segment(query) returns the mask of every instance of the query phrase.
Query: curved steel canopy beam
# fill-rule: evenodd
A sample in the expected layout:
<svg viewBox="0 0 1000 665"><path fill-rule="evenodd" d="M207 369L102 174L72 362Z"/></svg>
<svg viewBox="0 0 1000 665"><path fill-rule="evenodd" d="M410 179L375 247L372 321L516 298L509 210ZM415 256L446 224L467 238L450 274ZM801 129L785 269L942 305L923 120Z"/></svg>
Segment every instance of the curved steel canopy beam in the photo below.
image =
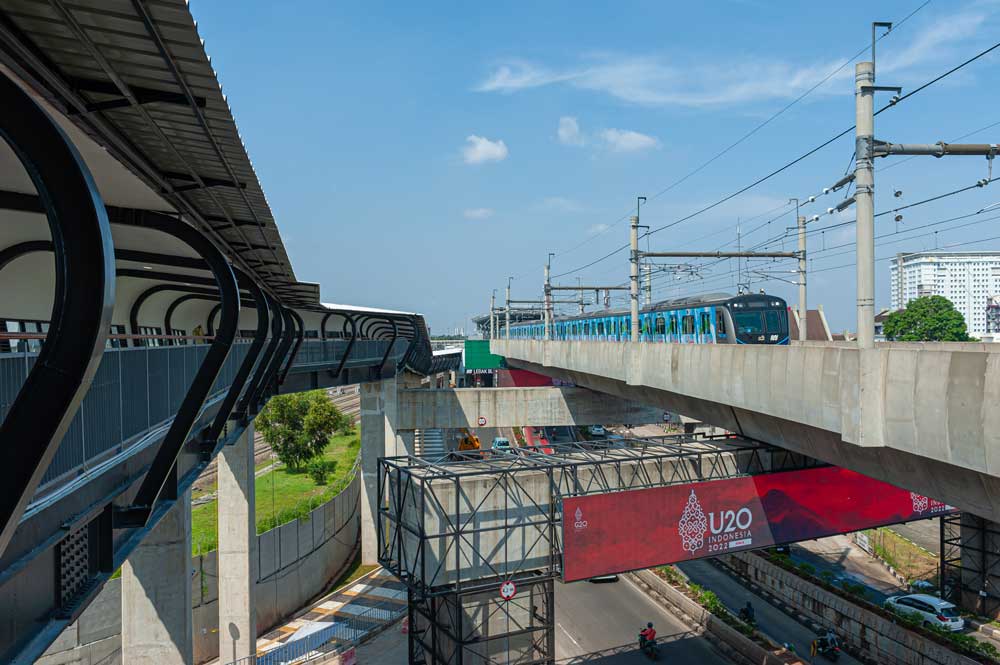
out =
<svg viewBox="0 0 1000 665"><path fill-rule="evenodd" d="M293 309L287 309L293 319L297 328L296 338L293 346L288 356L287 360L278 380L278 385L283 384L293 364L304 338L304 322L300 315Z"/></svg>
<svg viewBox="0 0 1000 665"><path fill-rule="evenodd" d="M242 415L249 415L251 409L255 414L262 402L275 366L281 360L278 351L283 339L284 323L284 318L281 307L273 298L265 294L271 314L271 338L251 381L251 385L237 409Z"/></svg>
<svg viewBox="0 0 1000 665"><path fill-rule="evenodd" d="M216 316L221 309L221 301L211 309L207 317L206 324L206 329L209 336L214 336L214 321Z"/></svg>
<svg viewBox="0 0 1000 665"><path fill-rule="evenodd" d="M349 357L357 337L357 325L353 316L347 313L341 313L345 319L342 325L342 334L346 336L346 329L349 322L352 330L347 347L336 370L332 374L333 379L339 377Z"/></svg>
<svg viewBox="0 0 1000 665"><path fill-rule="evenodd" d="M140 225L168 234L186 243L206 260L216 280L223 305L220 327L211 344L148 470L143 479L130 507L122 510L116 516L122 526L145 526L158 500L167 489L169 499L176 499L176 485L168 488L168 483L176 481L176 460L225 361L236 334L240 304L239 289L231 266L219 249L192 226L167 215L149 214L141 220ZM133 314L138 311L133 305Z"/></svg>
<svg viewBox="0 0 1000 665"><path fill-rule="evenodd" d="M180 296L171 302L165 313L163 330L165 335L173 335L172 318L173 314L176 308L188 301L197 300L217 302L219 298L217 293L214 295L192 294L188 294ZM167 340L171 346L177 340Z"/></svg>
<svg viewBox="0 0 1000 665"><path fill-rule="evenodd" d="M256 361L264 345L267 334L269 319L269 313L268 304L261 289L247 274L238 269L233 269L241 286L250 290L256 303L257 323L253 342L241 364L213 422L206 435L206 444L214 447L231 415L240 415L232 413Z"/></svg>
<svg viewBox="0 0 1000 665"><path fill-rule="evenodd" d="M133 336L139 336L138 314L142 306L148 298L159 293L170 291L199 295L208 297L219 298L219 291L211 289L188 286L180 284L157 284L145 290L137 296L130 309L129 316L129 326ZM132 339L132 347L138 347L143 346L140 339Z"/></svg>
<svg viewBox="0 0 1000 665"><path fill-rule="evenodd" d="M261 394L261 401L265 400L268 396L268 390L276 394L278 385L277 379L280 374L284 360L288 357L289 351L294 341L295 331L295 324L288 308L281 307L281 312L283 323L283 330L282 341L275 356L273 366L265 380L264 390Z"/></svg>
<svg viewBox="0 0 1000 665"><path fill-rule="evenodd" d="M9 145L25 168L44 204L55 257L55 288L50 327L36 361L0 425L0 441L8 447L0 473L0 554L6 549L28 502L52 459L98 368L108 333L114 301L114 249L108 218L101 197L82 158L53 120L18 85L5 76L0 76L0 99L4 100L0 118L0 137Z"/></svg>

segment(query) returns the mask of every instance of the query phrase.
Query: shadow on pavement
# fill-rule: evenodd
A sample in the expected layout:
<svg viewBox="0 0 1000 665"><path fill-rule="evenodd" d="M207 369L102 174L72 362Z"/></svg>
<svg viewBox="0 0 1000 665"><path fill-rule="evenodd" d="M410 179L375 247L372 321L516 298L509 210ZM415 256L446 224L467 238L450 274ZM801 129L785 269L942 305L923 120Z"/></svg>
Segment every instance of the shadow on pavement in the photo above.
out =
<svg viewBox="0 0 1000 665"><path fill-rule="evenodd" d="M612 647L568 658L555 660L557 665L575 665L579 664L598 665L611 665L612 663L641 662L647 661L647 657L640 652L637 641L626 644ZM681 650L680 645L684 640L701 638L701 632L686 631L667 635L657 635L657 644L659 652L659 660L663 662L685 662L675 658Z"/></svg>

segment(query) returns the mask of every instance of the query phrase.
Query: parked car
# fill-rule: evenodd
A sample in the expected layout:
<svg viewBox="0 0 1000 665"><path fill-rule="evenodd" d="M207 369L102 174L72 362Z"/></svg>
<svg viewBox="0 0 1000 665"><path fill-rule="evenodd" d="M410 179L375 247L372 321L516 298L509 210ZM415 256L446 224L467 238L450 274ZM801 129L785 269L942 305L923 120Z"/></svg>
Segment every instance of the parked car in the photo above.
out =
<svg viewBox="0 0 1000 665"><path fill-rule="evenodd" d="M964 627L965 623L956 606L949 602L927 594L910 594L890 597L884 603L885 608L899 614L914 614L919 616L923 625L937 627L954 632L961 631Z"/></svg>
<svg viewBox="0 0 1000 665"><path fill-rule="evenodd" d="M492 442L491 447L494 452L508 453L512 452L512 447L508 438L502 437L495 437Z"/></svg>
<svg viewBox="0 0 1000 665"><path fill-rule="evenodd" d="M911 592L918 593L922 593L936 596L940 596L937 585L927 580L913 580L909 586Z"/></svg>
<svg viewBox="0 0 1000 665"><path fill-rule="evenodd" d="M603 437L607 435L606 429L601 425L591 425L588 429L588 433L592 436Z"/></svg>

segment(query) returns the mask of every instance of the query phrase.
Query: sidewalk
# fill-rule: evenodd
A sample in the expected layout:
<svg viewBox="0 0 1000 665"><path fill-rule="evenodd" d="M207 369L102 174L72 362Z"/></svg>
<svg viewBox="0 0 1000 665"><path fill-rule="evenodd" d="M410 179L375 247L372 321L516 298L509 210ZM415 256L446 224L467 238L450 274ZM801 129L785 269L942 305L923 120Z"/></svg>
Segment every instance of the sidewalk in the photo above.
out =
<svg viewBox="0 0 1000 665"><path fill-rule="evenodd" d="M348 644L397 621L407 605L406 587L383 569L379 568L322 598L288 622L272 630L257 640L257 657L271 655L265 662L279 662L299 651L305 653L314 648L327 652L339 644ZM306 638L312 638L300 644ZM288 653L282 654L279 649Z"/></svg>

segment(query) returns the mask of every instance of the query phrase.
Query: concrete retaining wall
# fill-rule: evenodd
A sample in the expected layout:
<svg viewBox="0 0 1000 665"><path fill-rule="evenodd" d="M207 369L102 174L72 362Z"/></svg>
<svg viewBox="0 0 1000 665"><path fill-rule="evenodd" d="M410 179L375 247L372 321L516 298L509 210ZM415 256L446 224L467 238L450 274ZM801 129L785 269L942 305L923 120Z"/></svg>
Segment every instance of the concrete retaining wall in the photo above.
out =
<svg viewBox="0 0 1000 665"><path fill-rule="evenodd" d="M771 563L753 553L738 553L719 558L812 620L826 626L831 626L849 646L863 653L874 662L890 665L974 665L978 662L961 655L896 623L880 614L855 604Z"/></svg>
<svg viewBox="0 0 1000 665"><path fill-rule="evenodd" d="M326 589L352 560L360 541L360 476L356 475L352 482L333 499L312 511L309 517L287 523L258 536L259 576L256 589L258 634L262 634L293 614ZM66 629L37 663L41 665L121 665L121 579L109 581L79 619ZM219 649L217 551L192 558L192 605L194 633L194 663L202 663L217 658Z"/></svg>

